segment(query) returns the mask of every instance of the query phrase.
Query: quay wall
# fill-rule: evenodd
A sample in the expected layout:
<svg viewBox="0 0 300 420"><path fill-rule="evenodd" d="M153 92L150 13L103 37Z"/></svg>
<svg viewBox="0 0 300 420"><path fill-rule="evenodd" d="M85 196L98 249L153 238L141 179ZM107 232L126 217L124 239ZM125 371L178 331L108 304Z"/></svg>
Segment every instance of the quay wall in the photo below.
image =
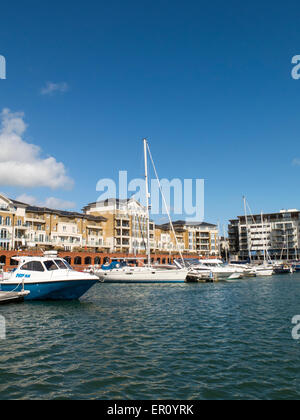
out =
<svg viewBox="0 0 300 420"><path fill-rule="evenodd" d="M126 258L139 259L140 263L142 264L148 260L145 254L141 255L126 254L120 253L97 253L81 251L77 252L58 251L58 256L67 260L73 268L79 271L83 270L91 265L101 265L108 260ZM16 266L16 262L13 261L13 257L20 256L43 256L43 251L0 251L0 265L2 262L4 271L8 271L12 269ZM166 264L173 263L174 259L178 259L181 257L176 254L166 254L160 253L151 255L151 259L154 264ZM185 259L197 258L197 255L193 254L183 254Z"/></svg>

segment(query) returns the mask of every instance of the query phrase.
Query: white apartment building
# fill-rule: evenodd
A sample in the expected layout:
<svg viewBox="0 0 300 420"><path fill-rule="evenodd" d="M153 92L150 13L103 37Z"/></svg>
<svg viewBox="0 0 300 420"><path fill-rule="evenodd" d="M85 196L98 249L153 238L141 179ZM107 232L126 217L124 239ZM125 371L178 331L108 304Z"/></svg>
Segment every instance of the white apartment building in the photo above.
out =
<svg viewBox="0 0 300 420"><path fill-rule="evenodd" d="M263 259L265 254L272 259L293 259L298 258L300 250L300 237L299 233L300 227L300 211L296 209L282 210L280 212L262 215L246 216L241 216L234 220L230 221L229 230L229 241L231 254L238 255L240 259Z"/></svg>

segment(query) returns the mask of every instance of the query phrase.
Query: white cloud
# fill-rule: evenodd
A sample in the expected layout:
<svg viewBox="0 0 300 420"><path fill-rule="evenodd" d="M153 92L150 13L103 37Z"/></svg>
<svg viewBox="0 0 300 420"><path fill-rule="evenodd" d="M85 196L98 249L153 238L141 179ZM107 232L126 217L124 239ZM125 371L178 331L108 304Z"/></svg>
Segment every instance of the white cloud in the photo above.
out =
<svg viewBox="0 0 300 420"><path fill-rule="evenodd" d="M57 92L60 93L64 93L68 91L69 90L69 86L66 82L56 83L51 82L47 82L46 85L46 87L43 87L40 91L41 94L44 95L52 95Z"/></svg>
<svg viewBox="0 0 300 420"><path fill-rule="evenodd" d="M16 198L16 200L25 204L26 204L33 205L31 206L37 205L37 201L36 197L28 195L25 193Z"/></svg>
<svg viewBox="0 0 300 420"><path fill-rule="evenodd" d="M27 127L24 121L24 113L13 113L8 109L4 109L0 114L0 185L5 186L38 187L49 187L53 189L61 188L70 189L74 184L73 180L66 175L66 170L63 163L57 162L55 157L41 158L41 149L37 146L26 142L23 137Z"/></svg>
<svg viewBox="0 0 300 420"><path fill-rule="evenodd" d="M33 206L45 207L53 209L59 209L68 210L73 209L77 206L74 202L63 200L58 198L52 197L47 198L45 201L40 201L36 199L36 197L28 195L25 193L16 198L16 200Z"/></svg>
<svg viewBox="0 0 300 420"><path fill-rule="evenodd" d="M300 166L300 159L299 158L295 158L294 160L293 158L292 165L295 166Z"/></svg>
<svg viewBox="0 0 300 420"><path fill-rule="evenodd" d="M69 210L70 209L74 209L76 206L77 205L73 202L60 199L54 197L50 197L46 199L45 203L45 207L48 207L52 209L65 209Z"/></svg>

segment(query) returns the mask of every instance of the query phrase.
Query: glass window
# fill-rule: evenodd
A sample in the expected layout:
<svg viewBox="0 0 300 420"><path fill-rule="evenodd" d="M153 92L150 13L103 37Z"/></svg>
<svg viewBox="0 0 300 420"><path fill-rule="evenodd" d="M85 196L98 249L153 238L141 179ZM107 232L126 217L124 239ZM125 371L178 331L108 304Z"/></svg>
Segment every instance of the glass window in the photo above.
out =
<svg viewBox="0 0 300 420"><path fill-rule="evenodd" d="M67 269L67 267L62 260L55 260L55 262L59 269Z"/></svg>
<svg viewBox="0 0 300 420"><path fill-rule="evenodd" d="M66 266L68 269L73 270L73 269L69 263L65 260L63 261Z"/></svg>
<svg viewBox="0 0 300 420"><path fill-rule="evenodd" d="M21 268L21 270L29 271L44 272L44 269L42 263L39 261L31 261L29 262L24 264Z"/></svg>
<svg viewBox="0 0 300 420"><path fill-rule="evenodd" d="M47 270L49 271L53 271L58 270L58 268L53 260L49 260L49 261L44 262L44 266L45 265Z"/></svg>

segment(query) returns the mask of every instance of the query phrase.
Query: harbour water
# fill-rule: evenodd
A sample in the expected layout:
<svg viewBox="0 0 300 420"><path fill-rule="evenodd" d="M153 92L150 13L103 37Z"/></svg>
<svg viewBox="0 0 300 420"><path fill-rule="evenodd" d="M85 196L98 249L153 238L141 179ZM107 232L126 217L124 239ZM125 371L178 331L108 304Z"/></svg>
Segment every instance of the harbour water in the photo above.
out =
<svg viewBox="0 0 300 420"><path fill-rule="evenodd" d="M5 340L0 340L0 399L198 399L300 399L300 342L292 339L292 317L300 313L300 274L295 274L235 281L231 283L164 285L97 285L79 302L32 302L0 308L0 315L5 316L7 333Z"/></svg>

